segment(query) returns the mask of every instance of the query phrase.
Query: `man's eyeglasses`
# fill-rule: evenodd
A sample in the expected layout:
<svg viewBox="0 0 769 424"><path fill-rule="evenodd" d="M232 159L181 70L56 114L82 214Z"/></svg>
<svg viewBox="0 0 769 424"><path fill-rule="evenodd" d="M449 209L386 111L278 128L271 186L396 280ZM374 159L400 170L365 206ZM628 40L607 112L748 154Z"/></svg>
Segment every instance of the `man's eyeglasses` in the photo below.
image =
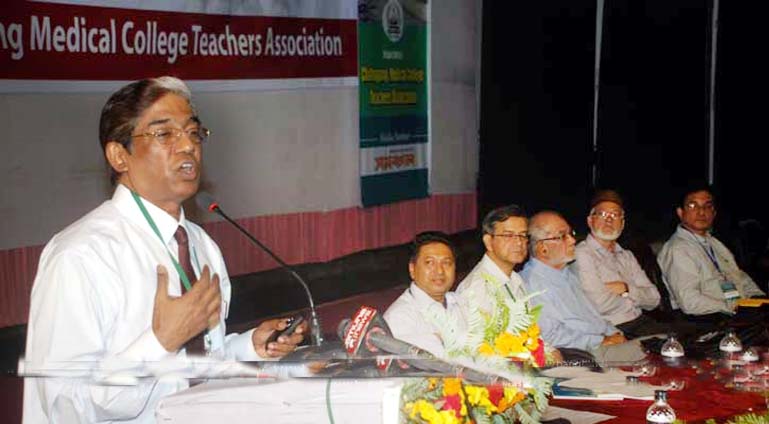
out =
<svg viewBox="0 0 769 424"><path fill-rule="evenodd" d="M611 218L613 220L623 220L624 218L624 213L622 212L606 211L595 211L592 215L600 218L603 220L607 220Z"/></svg>
<svg viewBox="0 0 769 424"><path fill-rule="evenodd" d="M537 240L537 242L554 241L559 241L563 242L567 240L570 237L576 239L576 232L575 230L571 230L569 231L556 236Z"/></svg>
<svg viewBox="0 0 769 424"><path fill-rule="evenodd" d="M135 138L142 137L148 137L153 139L161 145L168 145L178 142L184 134L192 141L197 144L201 144L207 141L210 134L210 130L203 127L191 127L186 129L170 128L161 128L145 133L135 134L131 136Z"/></svg>
<svg viewBox="0 0 769 424"><path fill-rule="evenodd" d="M699 204L693 201L688 203L684 205L686 209L690 211L701 210L708 212L712 212L715 208L714 204L712 203Z"/></svg>
<svg viewBox="0 0 769 424"><path fill-rule="evenodd" d="M499 234L490 234L494 237L500 237L506 240L515 240L524 243L528 241L529 237L529 235L525 233L515 234L517 233L501 233Z"/></svg>

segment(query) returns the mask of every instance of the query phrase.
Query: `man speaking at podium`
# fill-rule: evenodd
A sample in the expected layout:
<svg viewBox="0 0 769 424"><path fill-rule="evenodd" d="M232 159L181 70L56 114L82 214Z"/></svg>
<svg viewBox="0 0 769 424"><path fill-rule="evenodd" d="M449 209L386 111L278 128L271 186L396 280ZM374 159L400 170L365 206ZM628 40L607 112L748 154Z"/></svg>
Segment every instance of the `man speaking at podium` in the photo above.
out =
<svg viewBox="0 0 769 424"><path fill-rule="evenodd" d="M139 384L123 386L98 385L89 379L46 378L68 365L97 368L101 363L143 364L199 353L222 359L251 360L278 358L292 351L303 337L305 326L268 344L269 335L287 325L284 319L268 320L247 333L226 335L225 322L230 302L230 282L220 250L202 228L186 219L181 203L197 193L202 169L202 146L209 134L194 110L189 90L183 82L169 76L133 82L113 94L102 109L98 136L116 186L113 197L53 237L43 251L32 290L24 372L45 377L24 380L24 423L62 422L154 422L154 410L160 398L188 387L186 380L142 380Z"/></svg>

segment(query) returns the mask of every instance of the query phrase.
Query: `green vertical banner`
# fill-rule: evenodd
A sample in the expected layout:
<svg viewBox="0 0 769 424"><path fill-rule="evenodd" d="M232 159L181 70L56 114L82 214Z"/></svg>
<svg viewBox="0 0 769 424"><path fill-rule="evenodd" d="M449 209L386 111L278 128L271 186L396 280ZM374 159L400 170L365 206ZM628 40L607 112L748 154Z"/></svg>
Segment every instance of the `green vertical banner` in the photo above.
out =
<svg viewBox="0 0 769 424"><path fill-rule="evenodd" d="M428 160L429 150L427 54L427 0L360 0L359 5L358 42L359 68L360 150L361 195L363 206L372 206L428 196Z"/></svg>

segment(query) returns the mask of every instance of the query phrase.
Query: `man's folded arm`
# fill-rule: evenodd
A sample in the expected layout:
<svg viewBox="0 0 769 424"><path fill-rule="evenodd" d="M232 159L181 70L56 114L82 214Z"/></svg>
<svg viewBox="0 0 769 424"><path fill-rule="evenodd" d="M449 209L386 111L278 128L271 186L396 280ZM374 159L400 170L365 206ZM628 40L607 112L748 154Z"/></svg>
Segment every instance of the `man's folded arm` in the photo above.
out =
<svg viewBox="0 0 769 424"><path fill-rule="evenodd" d="M650 280L645 272L637 261L633 255L631 265L632 284L628 284L628 295L638 306L646 310L651 310L655 308L659 305L661 298L659 291L655 285Z"/></svg>
<svg viewBox="0 0 769 424"><path fill-rule="evenodd" d="M597 310L606 315L610 315L624 309L624 302L622 298L609 290L604 282L600 280L595 262L590 253L582 250L576 250L576 270L578 274L581 285L586 297L591 301Z"/></svg>

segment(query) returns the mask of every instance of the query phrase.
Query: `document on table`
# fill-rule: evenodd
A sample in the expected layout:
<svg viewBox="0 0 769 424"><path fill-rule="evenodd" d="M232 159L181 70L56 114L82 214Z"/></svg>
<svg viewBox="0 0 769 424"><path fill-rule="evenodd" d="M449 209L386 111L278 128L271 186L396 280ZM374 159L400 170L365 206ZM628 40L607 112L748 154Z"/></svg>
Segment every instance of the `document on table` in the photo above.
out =
<svg viewBox="0 0 769 424"><path fill-rule="evenodd" d="M627 398L646 400L653 400L654 390L665 389L659 386L654 386L643 383L630 384L626 383L626 377L635 374L617 369L609 369L601 373L593 372L583 367L559 367L547 370L543 373L547 376L559 379L553 390L555 399L609 400L621 400Z"/></svg>
<svg viewBox="0 0 769 424"><path fill-rule="evenodd" d="M615 416L587 411L581 411L569 409L553 406L549 406L545 411L541 419L543 421L548 421L560 418L568 419L571 424L593 424L602 422L611 419L616 418Z"/></svg>

